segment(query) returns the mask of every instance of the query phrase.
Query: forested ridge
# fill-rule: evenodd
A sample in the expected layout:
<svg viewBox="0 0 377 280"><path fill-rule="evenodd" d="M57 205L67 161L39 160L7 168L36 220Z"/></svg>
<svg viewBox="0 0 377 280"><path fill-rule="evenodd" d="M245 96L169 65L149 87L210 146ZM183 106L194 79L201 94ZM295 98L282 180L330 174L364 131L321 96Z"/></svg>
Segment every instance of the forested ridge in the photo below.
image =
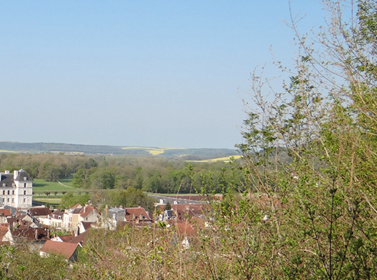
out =
<svg viewBox="0 0 377 280"><path fill-rule="evenodd" d="M0 141L0 151L4 152L25 153L35 154L40 153L52 153L92 155L122 155L145 156L151 156L155 150L157 156L171 159L176 158L186 160L205 160L237 155L239 154L236 149L204 148L170 148L148 147L133 147L121 146L99 145L68 144L64 143L28 143L14 142Z"/></svg>

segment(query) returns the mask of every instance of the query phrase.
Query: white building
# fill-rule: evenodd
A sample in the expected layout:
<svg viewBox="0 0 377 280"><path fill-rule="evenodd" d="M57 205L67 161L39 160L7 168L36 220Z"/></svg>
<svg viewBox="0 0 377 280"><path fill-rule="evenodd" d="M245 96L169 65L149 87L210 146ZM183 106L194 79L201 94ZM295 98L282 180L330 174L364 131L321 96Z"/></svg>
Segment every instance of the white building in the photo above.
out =
<svg viewBox="0 0 377 280"><path fill-rule="evenodd" d="M23 210L27 210L32 207L32 187L33 183L32 180L23 169L15 170L12 175L7 169L4 173L0 171L0 206L2 207L6 205L11 206L16 208L20 208Z"/></svg>

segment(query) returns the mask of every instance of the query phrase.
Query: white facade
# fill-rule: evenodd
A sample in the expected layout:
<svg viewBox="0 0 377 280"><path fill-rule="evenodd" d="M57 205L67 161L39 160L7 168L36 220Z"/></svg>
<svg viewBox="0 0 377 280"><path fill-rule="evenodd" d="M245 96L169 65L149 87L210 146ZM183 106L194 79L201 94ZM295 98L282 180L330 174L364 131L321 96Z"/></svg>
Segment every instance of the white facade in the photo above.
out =
<svg viewBox="0 0 377 280"><path fill-rule="evenodd" d="M6 205L22 209L23 210L27 210L32 207L32 187L33 183L32 180L26 173L23 169L18 170L14 170L13 174L6 170L5 172L0 172L0 206L4 206Z"/></svg>

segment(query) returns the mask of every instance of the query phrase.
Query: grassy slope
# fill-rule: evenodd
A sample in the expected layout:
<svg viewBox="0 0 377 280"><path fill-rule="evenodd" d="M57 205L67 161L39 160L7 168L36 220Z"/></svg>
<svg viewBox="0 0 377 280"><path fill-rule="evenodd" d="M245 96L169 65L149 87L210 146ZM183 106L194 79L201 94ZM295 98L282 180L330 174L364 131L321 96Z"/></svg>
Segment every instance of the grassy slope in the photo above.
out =
<svg viewBox="0 0 377 280"><path fill-rule="evenodd" d="M42 179L34 179L33 182L33 191L37 193L33 197L33 201L45 203L49 203L53 205L58 205L61 203L61 199L62 195L60 194L59 193L56 197L53 193L47 198L43 192L50 191L52 192L57 191L70 191L75 189L72 186L72 179L64 179L58 180L62 183L56 182L48 182ZM37 194L40 192L41 192L41 194Z"/></svg>
<svg viewBox="0 0 377 280"><path fill-rule="evenodd" d="M69 191L73 189L71 182L73 180L68 179L60 180L61 183L57 182L48 182L42 179L34 179L33 182L33 190L36 191Z"/></svg>

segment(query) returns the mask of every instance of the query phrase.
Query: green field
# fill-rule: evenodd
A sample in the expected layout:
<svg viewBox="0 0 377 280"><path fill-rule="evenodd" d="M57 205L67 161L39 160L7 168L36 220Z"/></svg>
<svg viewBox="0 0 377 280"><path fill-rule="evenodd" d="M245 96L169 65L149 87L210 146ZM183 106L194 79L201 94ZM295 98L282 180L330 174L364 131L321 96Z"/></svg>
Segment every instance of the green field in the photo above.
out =
<svg viewBox="0 0 377 280"><path fill-rule="evenodd" d="M33 193L34 191L33 200L35 202L44 204L48 203L51 205L56 206L60 204L63 194L61 193L57 194L53 192L68 192L73 190L77 191L78 190L72 187L72 179L60 179L59 182L48 182L42 179L34 179L33 182ZM44 193L49 192L51 193L48 196Z"/></svg>
<svg viewBox="0 0 377 280"><path fill-rule="evenodd" d="M48 182L42 179L34 179L33 182L33 190L36 191L71 191L75 188L72 187L72 179L62 179L58 181L60 182Z"/></svg>

